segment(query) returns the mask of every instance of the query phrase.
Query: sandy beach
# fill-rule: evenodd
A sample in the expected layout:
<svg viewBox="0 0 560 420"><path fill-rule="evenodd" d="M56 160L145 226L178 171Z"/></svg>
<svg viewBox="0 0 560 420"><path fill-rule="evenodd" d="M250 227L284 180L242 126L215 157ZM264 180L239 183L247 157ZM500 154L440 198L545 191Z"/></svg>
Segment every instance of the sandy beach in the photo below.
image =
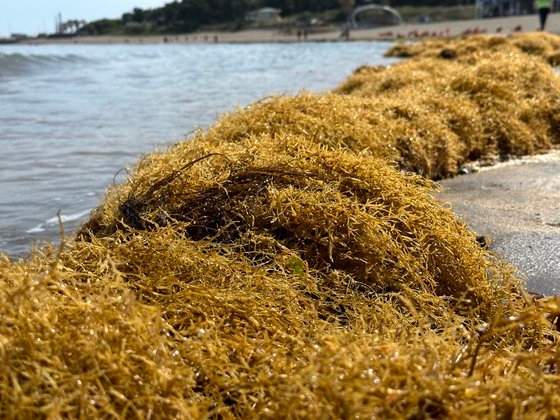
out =
<svg viewBox="0 0 560 420"><path fill-rule="evenodd" d="M502 34L507 35L513 32L532 32L538 29L538 18L536 14L528 15L483 19L462 20L432 23L405 23L401 25L382 27L371 29L359 29L351 31L349 40L364 41L370 41L390 39L424 38L438 36L458 36L477 33L484 34ZM298 38L296 31L262 30L258 29L233 32L203 32L175 35L139 36L93 36L73 37L57 39L35 38L20 41L20 43L34 44L53 43L82 43L86 44L133 43L155 44L160 43L251 43L274 42L297 42L302 40ZM341 31L334 28L330 30L322 29L313 31L307 36L307 41L321 42L346 40L341 38ZM548 18L546 30L552 33L560 33L560 13L553 13Z"/></svg>

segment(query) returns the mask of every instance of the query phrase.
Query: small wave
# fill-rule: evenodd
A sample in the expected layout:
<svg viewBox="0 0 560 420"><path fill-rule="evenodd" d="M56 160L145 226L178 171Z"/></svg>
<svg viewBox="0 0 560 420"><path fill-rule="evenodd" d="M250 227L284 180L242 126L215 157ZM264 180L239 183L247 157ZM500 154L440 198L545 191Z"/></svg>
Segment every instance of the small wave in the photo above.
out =
<svg viewBox="0 0 560 420"><path fill-rule="evenodd" d="M36 70L43 70L50 67L57 68L62 64L71 63L78 63L88 61L87 59L81 56L73 54L60 55L48 54L33 54L11 53L0 53L0 76L9 76L18 75L24 73L34 72Z"/></svg>

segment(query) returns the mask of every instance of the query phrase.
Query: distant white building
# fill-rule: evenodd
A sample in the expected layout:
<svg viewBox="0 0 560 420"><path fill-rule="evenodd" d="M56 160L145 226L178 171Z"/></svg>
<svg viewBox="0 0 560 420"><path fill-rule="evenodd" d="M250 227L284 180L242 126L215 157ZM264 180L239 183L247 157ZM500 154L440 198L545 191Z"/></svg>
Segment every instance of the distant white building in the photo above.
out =
<svg viewBox="0 0 560 420"><path fill-rule="evenodd" d="M274 8L268 7L264 7L266 8L262 8L246 13L246 20L254 22L266 22L281 21L281 9Z"/></svg>

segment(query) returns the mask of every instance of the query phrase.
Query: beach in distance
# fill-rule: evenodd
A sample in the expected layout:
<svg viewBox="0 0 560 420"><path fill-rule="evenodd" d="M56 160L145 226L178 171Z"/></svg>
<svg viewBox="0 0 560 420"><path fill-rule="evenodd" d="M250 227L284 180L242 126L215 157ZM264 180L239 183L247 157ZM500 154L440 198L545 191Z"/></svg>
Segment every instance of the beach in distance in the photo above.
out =
<svg viewBox="0 0 560 420"><path fill-rule="evenodd" d="M531 32L538 29L538 16L534 14L527 15L427 23L404 23L400 25L363 29L357 29L350 32L349 40L372 41L386 39L413 38L421 38L437 36L457 36L480 33L508 35L513 32ZM49 38L36 38L20 41L24 43L143 43L149 44L158 43L205 43L209 42L232 43L291 42L300 41L295 30L289 31L282 31L274 29L252 29L239 31L225 32L210 31L176 35L116 36L86 36L55 39ZM334 41L343 40L340 29L327 30L311 30L306 41ZM560 13L553 13L548 16L546 31L553 33L560 33Z"/></svg>

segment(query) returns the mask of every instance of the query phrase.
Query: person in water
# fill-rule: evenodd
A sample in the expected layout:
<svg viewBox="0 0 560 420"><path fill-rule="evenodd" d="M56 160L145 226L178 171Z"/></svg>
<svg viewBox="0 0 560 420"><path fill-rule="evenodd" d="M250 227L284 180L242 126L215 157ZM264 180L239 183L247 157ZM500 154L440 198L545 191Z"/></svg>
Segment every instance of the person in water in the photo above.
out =
<svg viewBox="0 0 560 420"><path fill-rule="evenodd" d="M546 22L548 15L551 11L552 7L552 0L534 0L534 6L538 13L539 14L540 30L543 31L545 30Z"/></svg>

